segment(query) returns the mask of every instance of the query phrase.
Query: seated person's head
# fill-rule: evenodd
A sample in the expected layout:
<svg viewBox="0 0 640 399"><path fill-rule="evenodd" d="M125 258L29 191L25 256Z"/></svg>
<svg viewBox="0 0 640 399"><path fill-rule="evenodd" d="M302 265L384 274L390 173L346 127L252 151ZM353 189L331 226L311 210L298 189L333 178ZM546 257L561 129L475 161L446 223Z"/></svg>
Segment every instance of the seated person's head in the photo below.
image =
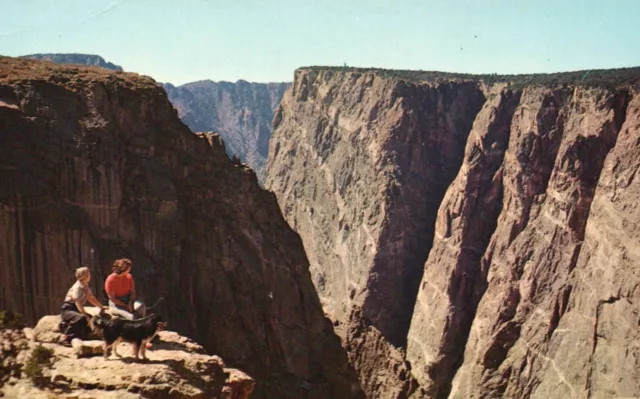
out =
<svg viewBox="0 0 640 399"><path fill-rule="evenodd" d="M120 274L125 274L129 272L131 268L132 264L131 260L127 258L123 258L121 259L117 259L113 264L112 269L113 273Z"/></svg>
<svg viewBox="0 0 640 399"><path fill-rule="evenodd" d="M88 267L81 267L76 269L75 274L76 279L85 283L89 282L91 278L91 275Z"/></svg>

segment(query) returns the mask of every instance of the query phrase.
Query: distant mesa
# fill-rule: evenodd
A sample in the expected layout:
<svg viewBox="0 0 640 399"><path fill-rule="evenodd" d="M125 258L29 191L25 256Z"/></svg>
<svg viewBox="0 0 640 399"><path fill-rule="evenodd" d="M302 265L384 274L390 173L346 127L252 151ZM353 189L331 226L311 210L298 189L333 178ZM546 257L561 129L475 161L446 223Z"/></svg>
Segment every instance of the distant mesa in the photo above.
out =
<svg viewBox="0 0 640 399"><path fill-rule="evenodd" d="M42 53L37 54L33 54L21 56L20 58L26 58L49 61L64 64L76 64L101 67L107 69L117 71L123 71L122 67L106 61L105 59L98 55L86 54L74 54Z"/></svg>

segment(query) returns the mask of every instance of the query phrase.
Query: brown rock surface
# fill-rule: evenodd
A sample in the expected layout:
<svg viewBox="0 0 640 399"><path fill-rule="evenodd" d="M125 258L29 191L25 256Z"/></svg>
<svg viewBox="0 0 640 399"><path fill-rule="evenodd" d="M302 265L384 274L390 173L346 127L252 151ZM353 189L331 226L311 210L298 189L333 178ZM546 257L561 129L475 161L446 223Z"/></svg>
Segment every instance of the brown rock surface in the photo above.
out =
<svg viewBox="0 0 640 399"><path fill-rule="evenodd" d="M99 297L112 259L124 256L134 259L134 275L139 294L151 304L160 296L166 298L162 310L171 328L200 341L209 352L221 355L228 364L248 372L257 382L254 397L350 397L358 395L357 381L328 319L324 316L308 272L308 262L299 238L285 223L272 193L261 190L251 169L231 164L217 135L194 135L179 120L165 93L149 78L131 74L5 57L0 58L0 282L0 308L18 311L33 322L39 316L57 313L64 295L73 281L73 270L81 264L92 268L92 288Z"/></svg>
<svg viewBox="0 0 640 399"><path fill-rule="evenodd" d="M103 341L99 340L87 340L73 339L71 343L74 350L74 353L77 358L92 357L102 355L104 354L104 348Z"/></svg>
<svg viewBox="0 0 640 399"><path fill-rule="evenodd" d="M62 333L58 327L61 321L60 315L48 315L41 318L33 329L32 332L33 339L36 341L46 343L58 343L62 337Z"/></svg>
<svg viewBox="0 0 640 399"><path fill-rule="evenodd" d="M77 347L99 347L93 343L100 341L84 341L74 340L74 349L54 344L43 344L53 350L53 360L50 366L43 367L43 382L38 386L34 385L24 373L25 365L31 350L40 343L33 341L27 342L14 356L23 371L10 383L1 388L6 398L14 398L88 397L137 398L159 397L174 398L203 398L248 399L255 386L255 381L250 377L239 370L227 368L220 357L204 354L203 348L188 339L173 332L164 331L159 333L153 348L147 351L148 362L133 360L132 345L122 343L119 347L120 359L114 356L108 359L98 356L77 356ZM18 338L12 337L12 344L26 341L23 335ZM4 337L10 332L15 336L18 331L4 330L0 336ZM189 343L191 348L184 344Z"/></svg>
<svg viewBox="0 0 640 399"><path fill-rule="evenodd" d="M595 71L589 81L584 73L488 78L454 75L441 77L390 71L339 71L320 68L298 69L293 87L286 93L275 118L266 185L276 192L285 217L301 236L310 260L312 277L327 312L334 321L369 397L597 397L639 397L638 299L640 283L633 250L640 245L637 228L635 175L639 158L639 70Z"/></svg>
<svg viewBox="0 0 640 399"><path fill-rule="evenodd" d="M457 177L445 195L436 224L436 233L421 285L408 338L407 358L414 366L413 373L430 396L441 397L442 384L447 384L458 366L477 304L484 291L481 269L477 266L495 227L496 219L500 210L502 169L504 154L509 142L510 124L521 94L507 90L502 90L498 87L489 94L487 102L477 116L467 142L465 161ZM444 297L447 301L438 301Z"/></svg>

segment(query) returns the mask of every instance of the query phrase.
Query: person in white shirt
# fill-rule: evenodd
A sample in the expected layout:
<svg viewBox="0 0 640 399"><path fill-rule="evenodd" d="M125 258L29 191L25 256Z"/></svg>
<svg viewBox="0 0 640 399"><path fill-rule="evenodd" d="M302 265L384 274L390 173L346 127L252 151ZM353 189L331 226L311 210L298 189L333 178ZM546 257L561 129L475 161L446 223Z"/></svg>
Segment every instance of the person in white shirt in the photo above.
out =
<svg viewBox="0 0 640 399"><path fill-rule="evenodd" d="M76 281L68 291L61 309L61 319L65 326L61 343L66 346L70 346L72 339L77 338L81 339L87 336L89 332L88 320L90 316L85 312L84 305L88 302L101 309L103 307L93 294L88 284L91 278L91 273L87 267L81 267L75 270Z"/></svg>

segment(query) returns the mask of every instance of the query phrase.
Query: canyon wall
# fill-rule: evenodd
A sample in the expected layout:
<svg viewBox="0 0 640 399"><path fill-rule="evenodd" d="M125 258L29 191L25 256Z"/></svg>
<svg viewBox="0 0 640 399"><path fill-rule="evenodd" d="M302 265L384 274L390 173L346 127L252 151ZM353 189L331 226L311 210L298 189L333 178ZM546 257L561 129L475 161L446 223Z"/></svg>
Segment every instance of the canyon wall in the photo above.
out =
<svg viewBox="0 0 640 399"><path fill-rule="evenodd" d="M266 175L266 166L273 115L289 83L254 83L241 80L234 83L228 82L215 82L208 80L184 84L176 87L170 84L163 85L182 121L193 131L215 131L223 138L229 157L236 155L254 170L260 183L264 183Z"/></svg>
<svg viewBox="0 0 640 399"><path fill-rule="evenodd" d="M171 329L195 338L210 352L222 356L228 365L242 369L257 381L254 397L314 398L362 396L358 382L329 320L324 315L312 283L300 237L285 223L273 194L261 189L252 170L229 160L219 135L204 133L195 135L180 121L166 94L151 78L100 69L0 57L0 308L21 312L32 321L43 314L56 313L73 279L73 270L82 264L91 268L93 290L104 300L101 287L114 259L127 256L134 260L133 272L139 294L149 303L165 297L158 310L167 316Z"/></svg>
<svg viewBox="0 0 640 399"><path fill-rule="evenodd" d="M369 398L430 397L606 397L639 395L638 301L640 282L634 251L640 240L636 227L635 182L639 154L639 69L502 77L327 68L301 68L275 115L266 186L275 191L284 216L302 238L309 259L312 278L324 307L336 328Z"/></svg>

